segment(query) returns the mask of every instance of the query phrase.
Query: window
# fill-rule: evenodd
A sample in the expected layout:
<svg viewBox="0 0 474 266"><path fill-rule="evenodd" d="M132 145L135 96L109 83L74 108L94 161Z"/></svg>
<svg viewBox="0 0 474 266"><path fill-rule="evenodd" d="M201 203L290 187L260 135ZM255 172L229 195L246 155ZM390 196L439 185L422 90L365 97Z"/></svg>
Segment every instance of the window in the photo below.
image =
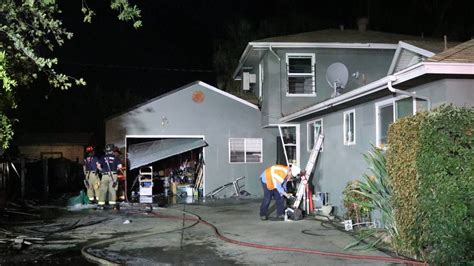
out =
<svg viewBox="0 0 474 266"><path fill-rule="evenodd" d="M343 113L343 119L344 119L343 123L344 141L344 145L353 145L356 143L355 128L355 110L351 110Z"/></svg>
<svg viewBox="0 0 474 266"><path fill-rule="evenodd" d="M307 123L307 148L308 152L311 152L320 134L323 134L323 121L322 119L318 119ZM321 152L323 150L322 146L321 148Z"/></svg>
<svg viewBox="0 0 474 266"><path fill-rule="evenodd" d="M413 99L410 97L406 97L408 98L405 98L398 100L395 101L395 109L396 119L399 119L413 114Z"/></svg>
<svg viewBox="0 0 474 266"><path fill-rule="evenodd" d="M287 79L288 81L287 96L316 96L315 87L315 58L314 54L287 54L286 62L287 68Z"/></svg>
<svg viewBox="0 0 474 266"><path fill-rule="evenodd" d="M262 163L262 139L258 138L229 138L229 163Z"/></svg>
<svg viewBox="0 0 474 266"><path fill-rule="evenodd" d="M284 149L283 148L286 159L287 164L299 164L299 125L279 125L280 136Z"/></svg>
<svg viewBox="0 0 474 266"><path fill-rule="evenodd" d="M387 137L388 129L389 125L398 119L411 115L415 114L417 112L424 111L428 110L428 105L426 100L424 100L407 96L402 96L396 98L390 99L377 103L376 104L376 142L378 147L384 147L387 143Z"/></svg>

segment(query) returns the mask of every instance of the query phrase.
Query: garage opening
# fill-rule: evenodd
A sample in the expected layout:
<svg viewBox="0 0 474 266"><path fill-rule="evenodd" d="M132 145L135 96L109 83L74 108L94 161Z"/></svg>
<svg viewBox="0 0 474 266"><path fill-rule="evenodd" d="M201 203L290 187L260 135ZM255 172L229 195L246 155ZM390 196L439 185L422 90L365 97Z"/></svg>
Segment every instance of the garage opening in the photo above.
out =
<svg viewBox="0 0 474 266"><path fill-rule="evenodd" d="M197 200L204 195L205 168L204 165L204 152L207 145L203 136L126 136L127 164L127 177L129 201L145 203L165 203L163 204L186 201L187 203Z"/></svg>

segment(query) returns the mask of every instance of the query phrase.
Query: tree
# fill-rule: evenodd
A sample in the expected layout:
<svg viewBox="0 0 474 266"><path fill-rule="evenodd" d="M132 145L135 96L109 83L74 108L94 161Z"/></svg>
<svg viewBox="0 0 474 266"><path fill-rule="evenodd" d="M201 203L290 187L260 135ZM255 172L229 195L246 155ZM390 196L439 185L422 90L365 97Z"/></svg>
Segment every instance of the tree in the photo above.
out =
<svg viewBox="0 0 474 266"><path fill-rule="evenodd" d="M74 85L83 85L87 83L81 78L75 77L56 71L55 67L58 63L58 59L54 55L56 47L60 46L73 37L73 33L68 31L63 25L61 20L57 18L61 11L58 6L57 0L1 0L0 5L0 78L2 85L0 104L0 144L3 149L7 149L13 135L12 118L7 114L16 107L15 100L15 89L30 84L40 77L45 77L52 87L62 89L67 89ZM118 20L133 22L133 27L138 28L142 26L140 10L136 5L131 5L128 0L110 0L110 8L118 12ZM87 4L86 0L82 0L82 10L84 17L84 22L90 23L95 13Z"/></svg>

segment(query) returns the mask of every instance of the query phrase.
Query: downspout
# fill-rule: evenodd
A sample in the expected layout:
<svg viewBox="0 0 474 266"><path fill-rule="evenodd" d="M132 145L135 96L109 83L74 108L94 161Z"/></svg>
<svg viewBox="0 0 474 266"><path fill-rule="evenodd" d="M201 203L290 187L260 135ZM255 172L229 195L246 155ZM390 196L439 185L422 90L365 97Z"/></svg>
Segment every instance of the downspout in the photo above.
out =
<svg viewBox="0 0 474 266"><path fill-rule="evenodd" d="M428 111L431 110L431 102L430 98L422 96L420 96L414 93L401 90L394 88L393 89L392 83L396 81L398 79L397 76L393 75L389 75L391 76L388 76L387 87L392 93L396 93L409 96L415 98L421 99L427 101L427 107Z"/></svg>
<svg viewBox="0 0 474 266"><path fill-rule="evenodd" d="M280 63L281 59L272 48L271 44L269 47L269 51L277 58Z"/></svg>

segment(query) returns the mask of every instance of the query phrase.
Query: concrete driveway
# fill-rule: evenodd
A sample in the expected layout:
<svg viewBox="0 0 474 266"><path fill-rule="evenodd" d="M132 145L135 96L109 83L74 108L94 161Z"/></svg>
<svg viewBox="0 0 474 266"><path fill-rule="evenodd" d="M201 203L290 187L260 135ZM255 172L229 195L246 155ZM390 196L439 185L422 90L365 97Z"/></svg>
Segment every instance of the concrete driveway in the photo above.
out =
<svg viewBox="0 0 474 266"><path fill-rule="evenodd" d="M261 221L258 214L260 201L255 199L235 200L237 199L210 201L198 204L179 204L164 208L155 208L151 211L147 207L123 205L120 211L84 209L73 211L62 210L55 214L53 219L41 226L19 226L9 229L19 234L23 233L33 237L44 237L44 241L38 241L26 249L11 256L2 256L0 263L18 263L34 261L40 263L68 263L85 265L91 262L100 263L172 265L237 265L241 264L256 265L377 265L390 264L388 262L369 260L358 258L342 258L340 253L391 258L382 252L344 251L344 247L356 239L338 230L322 226L320 222L310 218L299 221ZM55 230L63 225L73 225L65 230ZM216 235L215 227L221 233L222 239ZM198 222L199 217L205 222Z"/></svg>

